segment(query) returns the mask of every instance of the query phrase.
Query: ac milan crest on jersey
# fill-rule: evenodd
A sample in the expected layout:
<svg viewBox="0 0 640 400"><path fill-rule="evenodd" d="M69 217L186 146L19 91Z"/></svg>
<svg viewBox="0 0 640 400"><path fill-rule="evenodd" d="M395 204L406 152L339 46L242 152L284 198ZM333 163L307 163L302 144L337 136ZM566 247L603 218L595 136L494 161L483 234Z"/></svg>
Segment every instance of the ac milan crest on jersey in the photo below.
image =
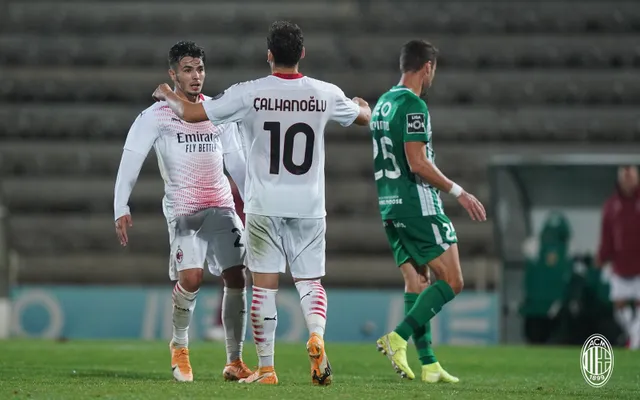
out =
<svg viewBox="0 0 640 400"><path fill-rule="evenodd" d="M176 252L176 261L179 263L181 263L183 259L183 252L179 246Z"/></svg>

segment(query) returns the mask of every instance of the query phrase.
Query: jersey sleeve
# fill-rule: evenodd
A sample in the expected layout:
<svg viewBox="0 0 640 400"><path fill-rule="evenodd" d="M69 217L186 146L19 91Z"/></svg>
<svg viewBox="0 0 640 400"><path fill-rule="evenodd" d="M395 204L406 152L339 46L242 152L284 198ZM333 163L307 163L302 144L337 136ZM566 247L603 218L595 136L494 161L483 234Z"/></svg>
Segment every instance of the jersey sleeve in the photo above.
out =
<svg viewBox="0 0 640 400"><path fill-rule="evenodd" d="M409 142L415 141L424 142L429 142L430 139L428 126L430 125L428 108L424 102L416 98L410 101L404 108L404 112L399 114L398 117L402 119L401 124L403 128L403 142Z"/></svg>
<svg viewBox="0 0 640 400"><path fill-rule="evenodd" d="M125 142L124 149L137 153L144 156L148 154L159 135L159 131L157 122L153 112L151 110L147 110L140 113L130 128Z"/></svg>
<svg viewBox="0 0 640 400"><path fill-rule="evenodd" d="M214 97L205 101L202 103L209 120L215 124L222 124L238 122L250 111L252 105L250 101L251 93L248 82L243 84L237 84L231 87Z"/></svg>
<svg viewBox="0 0 640 400"><path fill-rule="evenodd" d="M228 124L223 124L218 127L221 131L221 136L220 136L223 148L223 154L228 154L236 152L242 149L243 145L241 142L241 140L237 124L235 123Z"/></svg>
<svg viewBox="0 0 640 400"><path fill-rule="evenodd" d="M344 127L350 126L358 116L360 112L360 106L350 99L345 96L344 92L340 89L336 88L333 94L334 98L334 105L330 119L337 122Z"/></svg>

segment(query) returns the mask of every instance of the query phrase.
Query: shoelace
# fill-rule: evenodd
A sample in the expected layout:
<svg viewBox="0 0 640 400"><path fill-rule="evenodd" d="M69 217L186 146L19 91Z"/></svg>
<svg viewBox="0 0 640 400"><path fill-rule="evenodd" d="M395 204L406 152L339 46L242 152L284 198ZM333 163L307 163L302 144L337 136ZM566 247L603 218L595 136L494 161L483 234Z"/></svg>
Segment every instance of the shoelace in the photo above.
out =
<svg viewBox="0 0 640 400"><path fill-rule="evenodd" d="M189 357L189 353L188 349L184 348L176 349L177 353L177 358L178 364L182 366L182 365L187 364L188 366Z"/></svg>

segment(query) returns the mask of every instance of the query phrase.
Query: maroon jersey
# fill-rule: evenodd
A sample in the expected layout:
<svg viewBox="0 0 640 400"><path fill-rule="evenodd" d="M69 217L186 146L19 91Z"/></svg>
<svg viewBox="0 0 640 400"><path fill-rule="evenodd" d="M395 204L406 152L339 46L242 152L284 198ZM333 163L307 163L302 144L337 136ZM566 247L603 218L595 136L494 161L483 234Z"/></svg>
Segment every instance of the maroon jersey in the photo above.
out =
<svg viewBox="0 0 640 400"><path fill-rule="evenodd" d="M614 273L622 277L631 277L640 275L640 188L631 196L624 196L619 190L607 200L603 208L601 232L601 242L599 252L599 262L611 262Z"/></svg>

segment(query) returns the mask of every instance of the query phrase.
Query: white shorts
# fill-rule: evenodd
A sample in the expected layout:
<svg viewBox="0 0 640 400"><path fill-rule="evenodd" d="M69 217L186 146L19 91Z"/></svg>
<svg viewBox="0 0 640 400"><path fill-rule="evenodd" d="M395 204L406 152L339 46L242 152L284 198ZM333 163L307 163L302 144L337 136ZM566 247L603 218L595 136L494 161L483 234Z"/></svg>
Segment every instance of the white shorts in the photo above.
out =
<svg viewBox="0 0 640 400"><path fill-rule="evenodd" d="M246 214L247 250L247 267L251 272L262 273L285 273L287 262L293 278L304 279L319 278L325 276L325 260L326 242L325 238L326 226L325 218L293 218L271 217L252 214Z"/></svg>
<svg viewBox="0 0 640 400"><path fill-rule="evenodd" d="M243 237L243 226L241 221L234 210L225 208L210 208L189 216L181 216L169 222L168 226L171 251L169 269L169 276L172 281L178 280L178 273L183 270L195 268L203 268L206 260L210 273L219 276L225 270L231 267L244 264L245 256L245 247Z"/></svg>
<svg viewBox="0 0 640 400"><path fill-rule="evenodd" d="M613 273L610 279L610 299L613 301L618 301L633 300L640 301L640 276L637 276L629 278L624 278Z"/></svg>

